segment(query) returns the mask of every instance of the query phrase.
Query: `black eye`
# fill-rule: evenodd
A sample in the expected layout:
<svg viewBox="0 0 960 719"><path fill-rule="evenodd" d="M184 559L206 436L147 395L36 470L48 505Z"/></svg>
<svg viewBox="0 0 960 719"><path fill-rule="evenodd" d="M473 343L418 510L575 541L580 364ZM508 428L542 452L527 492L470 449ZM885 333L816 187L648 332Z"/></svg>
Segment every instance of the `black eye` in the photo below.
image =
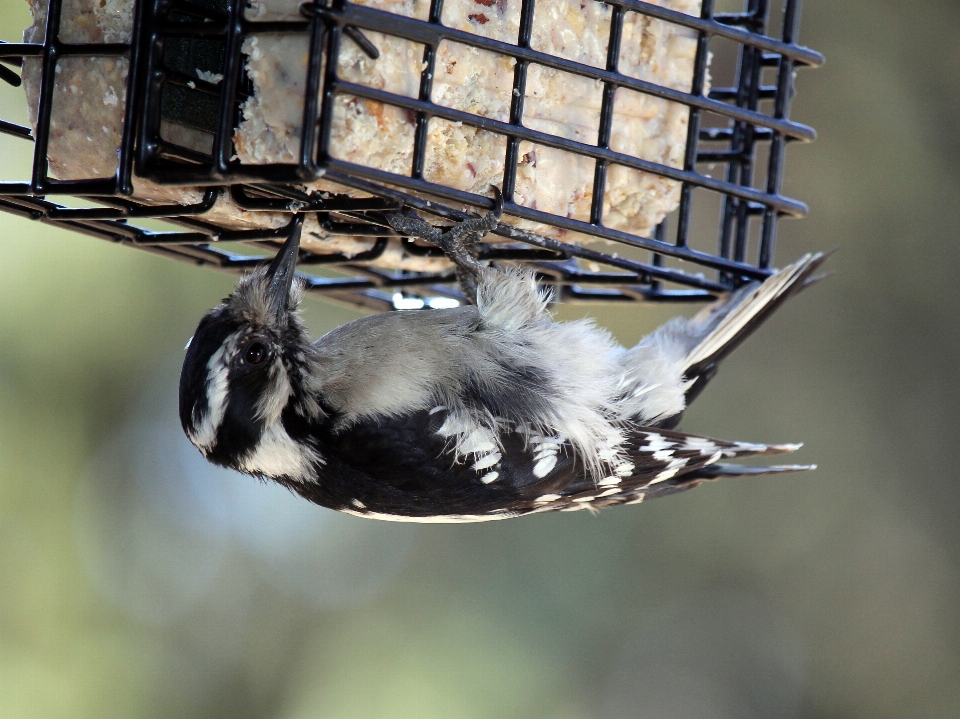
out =
<svg viewBox="0 0 960 719"><path fill-rule="evenodd" d="M263 342L254 340L248 344L244 351L243 358L245 363L251 365L257 365L264 361L267 355L267 349Z"/></svg>

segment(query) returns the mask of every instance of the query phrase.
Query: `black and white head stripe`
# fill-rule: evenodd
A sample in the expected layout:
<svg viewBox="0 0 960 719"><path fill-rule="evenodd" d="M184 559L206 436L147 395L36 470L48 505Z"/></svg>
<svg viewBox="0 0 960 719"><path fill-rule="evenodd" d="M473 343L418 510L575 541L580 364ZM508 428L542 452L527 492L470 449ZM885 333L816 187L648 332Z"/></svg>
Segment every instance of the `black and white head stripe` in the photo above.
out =
<svg viewBox="0 0 960 719"><path fill-rule="evenodd" d="M308 442L294 441L284 425L283 413L294 394L281 353L260 334L246 329L223 333L205 333L202 337L223 336L222 343L207 356L210 348L197 342L185 359L181 397L193 398L192 407L187 400L181 405L181 419L185 432L195 446L210 460L252 474L273 477L284 476L296 481L313 481L317 475L315 469L322 461L319 452ZM245 364L244 354L253 343L260 343L265 356L257 366ZM191 392L191 386L203 387L200 392Z"/></svg>
<svg viewBox="0 0 960 719"><path fill-rule="evenodd" d="M181 373L179 393L179 413L183 430L195 445L202 449L212 446L218 428L221 422L226 401L227 379L225 360L227 344L234 343L240 327L221 306L203 318L188 346Z"/></svg>
<svg viewBox="0 0 960 719"><path fill-rule="evenodd" d="M263 277L255 275L242 285L241 289L204 318L188 347L181 375L180 396L180 415L183 429L193 444L212 462L252 474L270 477L285 477L298 482L313 481L323 458L310 441L294 441L285 425L284 412L292 402L314 406L302 397L297 402L291 381L289 363L304 359L304 353L309 346L297 322L284 317L282 323L271 323L272 313L251 306L257 302L266 303L267 295L249 288L252 283L263 282ZM250 322L251 315L260 321Z"/></svg>

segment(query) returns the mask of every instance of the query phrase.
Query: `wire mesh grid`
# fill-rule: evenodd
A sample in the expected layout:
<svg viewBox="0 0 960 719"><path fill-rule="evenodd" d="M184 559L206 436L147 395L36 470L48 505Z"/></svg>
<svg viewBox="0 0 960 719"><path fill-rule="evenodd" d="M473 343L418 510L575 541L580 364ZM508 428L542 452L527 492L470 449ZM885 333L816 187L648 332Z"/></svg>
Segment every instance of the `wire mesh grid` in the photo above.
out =
<svg viewBox="0 0 960 719"><path fill-rule="evenodd" d="M171 257L234 272L246 271L263 257L218 246L224 243L275 244L288 233L295 213L313 213L326 234L370 238L369 248L356 254L301 252L300 267L328 266L338 277L306 275L309 292L377 310L437 304L430 298L458 298L452 270L425 272L374 267L393 235L382 214L406 205L439 222L464 220L466 208L491 208L490 199L424 179L429 123L439 119L493 133L505 140L502 183L506 215L608 243L569 242L502 223L495 233L502 241L478 247L480 259L523 262L535 267L543 282L554 286L560 300L699 301L771 272L779 218L804 216L806 205L781 194L786 144L815 138L813 129L789 119L795 68L820 65L821 55L797 44L801 0L786 0L781 11L772 11L767 0L745 0L743 12L715 12L714 0L702 0L700 18L639 0L604 0L610 14L605 66L596 67L534 49L531 42L535 18L535 0L522 0L516 44L443 25L444 0L431 0L428 17L418 19L340 0L302 3L298 21L251 21L244 0L156 0L135 3L130 42L69 43L60 31L62 0L50 0L42 42L0 44L0 80L18 86L31 58L39 58L39 85L34 129L0 119L0 131L34 143L30 180L0 183L0 209ZM115 58L128 63L116 168L113 177L63 180L51 176L48 158L58 65L71 57ZM299 153L294 162L249 165L236 158L235 131L242 119L242 104L254 93L243 50L245 38L264 33L309 36ZM412 116L413 146L409 172L400 174L339 159L330 149L336 98L343 95L391 106ZM513 87L507 122L437 104L432 98L438 48L446 41L513 59ZM560 150L594 162L589 218L578 218L547 212L513 201L523 142ZM524 120L527 78L535 65L597 82L603 93L595 144L532 129ZM684 159L678 168L611 149L615 96L620 88L689 107ZM624 18L631 12L678 26L696 35L696 51L688 93L620 73ZM680 184L679 206L647 238L604 225L605 190L612 165L667 178ZM363 31L393 36L423 46L419 91L411 97L343 79L337 63L343 42L354 42L375 62L379 51ZM285 225L238 230L204 217L223 196L245 211L285 214ZM190 203L151 203L133 197L136 176L162 185L203 188ZM720 42L733 49L734 69L730 84L707 89L709 60ZM716 246L709 251L692 247L697 207L713 208ZM171 141L163 126L171 119L200 133L202 147ZM307 191L304 186L321 178L362 196ZM440 250L404 237L403 251L412 256L435 257ZM145 229L145 218L162 218L173 230ZM83 207L69 207L51 197L81 197ZM721 166L716 178L704 170Z"/></svg>

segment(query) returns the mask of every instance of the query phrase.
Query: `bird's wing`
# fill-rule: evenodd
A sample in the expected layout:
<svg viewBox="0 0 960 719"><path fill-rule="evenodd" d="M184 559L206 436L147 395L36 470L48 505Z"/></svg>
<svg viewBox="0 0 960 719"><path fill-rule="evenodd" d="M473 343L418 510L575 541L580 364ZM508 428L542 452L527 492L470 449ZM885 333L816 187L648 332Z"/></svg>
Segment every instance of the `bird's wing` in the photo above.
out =
<svg viewBox="0 0 960 719"><path fill-rule="evenodd" d="M545 491L570 485L582 473L569 448L559 441L540 453L527 436L515 431L500 431L497 436L481 427L451 427L452 417L445 411L417 411L402 416L358 421L327 437L320 449L324 459L317 483L290 487L310 500L331 508L372 517L402 521L478 521L517 515L515 508L525 506L523 498L537 493L541 485ZM553 458L544 462L547 453Z"/></svg>
<svg viewBox="0 0 960 719"><path fill-rule="evenodd" d="M633 504L697 487L704 481L729 477L777 474L815 469L815 465L751 466L723 463L720 459L785 454L799 449L799 444L766 444L726 441L657 428L639 427L632 431L627 442L627 455L633 466L595 482L582 479L556 495L536 498L532 511L575 511L583 509L594 510L624 504Z"/></svg>
<svg viewBox="0 0 960 719"><path fill-rule="evenodd" d="M566 441L513 430L503 431L495 438L484 430L456 438L451 433L451 418L443 410L416 412L400 417L357 423L333 437L322 449L325 462L317 484L292 487L311 500L332 508L364 516L399 521L440 522L485 521L544 511L569 511L642 501L646 497L659 496L695 486L703 480L754 472L759 468L718 465L720 458L789 452L797 445L764 445L722 441L660 429L638 428L629 431L625 458L608 476L597 480L589 476ZM772 468L774 472L792 468Z"/></svg>

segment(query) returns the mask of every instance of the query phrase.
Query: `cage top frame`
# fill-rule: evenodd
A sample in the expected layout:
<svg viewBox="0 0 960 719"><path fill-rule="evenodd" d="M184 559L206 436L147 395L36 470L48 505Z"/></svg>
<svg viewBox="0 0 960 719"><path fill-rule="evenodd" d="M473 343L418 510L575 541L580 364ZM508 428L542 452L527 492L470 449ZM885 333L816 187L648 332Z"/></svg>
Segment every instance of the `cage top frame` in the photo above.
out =
<svg viewBox="0 0 960 719"><path fill-rule="evenodd" d="M317 213L322 226L331 233L379 237L368 252L352 256L302 253L300 266L326 265L360 276L349 278L307 277L307 291L376 310L397 308L396 298L405 294L457 297L452 275L384 270L360 264L382 255L391 231L383 225L382 211L404 205L445 220L463 220L462 206L487 207L490 200L423 180L427 123L433 117L462 122L507 136L504 183L505 213L651 252L648 263L538 235L503 224L495 232L513 243L480 247L480 258L531 263L562 300L651 301L699 301L771 272L779 218L804 216L807 206L780 193L787 143L814 139L814 129L789 119L795 68L822 64L823 56L797 43L802 0L785 0L779 39L763 34L770 21L770 0L746 0L743 13L714 13L714 0L703 0L699 18L637 0L602 0L612 8L606 67L597 69L530 48L535 0L523 0L517 46L446 27L440 21L444 0L432 0L428 20L417 20L338 0L318 0L301 6L302 22L256 22L244 18L244 2L187 4L187 0L137 0L131 43L68 44L60 39L60 0L50 0L42 43L0 43L0 82L21 83L14 69L27 57L40 57L42 71L36 131L0 119L0 132L34 142L32 174L28 182L0 182L0 210L237 274L262 260L217 248L217 242L276 243L289 229L228 230L199 217L225 192L243 209ZM243 68L240 46L247 33L268 31L310 33L311 55L308 70L301 153L297 164L249 166L232 159L232 134L237 120ZM124 56L130 60L123 130L115 176L91 180L59 180L49 176L47 158L56 62L69 56ZM413 164L408 178L335 159L329 153L332 98L340 92L405 108L416 116ZM516 58L510 122L502 123L435 104L430 100L435 54L445 39ZM548 214L512 203L518 148L523 139L595 159L594 191L589 223ZM589 145L531 130L522 125L526 72L531 62L600 81L603 87L598 143ZM688 133L682 169L661 165L610 150L614 94L619 86L689 106ZM698 35L693 80L689 94L617 73L623 16L632 11L689 28ZM380 31L424 44L424 65L418 97L404 97L339 79L333 60L322 67L322 55L335 59L344 36L364 46L363 29ZM613 163L678 180L682 189L672 241L665 220L649 239L602 226L605 171ZM160 138L161 87L187 84L219 102L214 148L210 157L191 155ZM220 37L225 45L223 80L219 86L183 77L163 65L162 44L167 37ZM706 253L689 247L691 208L696 187L719 193L722 201L717 253ZM134 174L165 184L206 187L203 199L192 205L152 205L132 199ZM736 83L704 92L710 42L716 37L735 42L739 48ZM371 199L310 197L296 187L319 176L370 194ZM138 218L163 218L185 231L157 232L135 226ZM716 272L716 278L663 266L664 255ZM754 171L760 145L768 147L763 187L755 187ZM97 205L70 209L48 198L61 194L84 198ZM759 220L758 248L753 262L746 257L752 221ZM723 180L697 171L702 162L726 165ZM432 255L439 251L404 240L410 254ZM170 13L186 9L198 22L170 22ZM702 127L705 113L726 119L726 127ZM763 85L763 69L776 68L776 83ZM584 269L584 262L607 266L612 270ZM770 114L760 111L763 101L773 101Z"/></svg>

